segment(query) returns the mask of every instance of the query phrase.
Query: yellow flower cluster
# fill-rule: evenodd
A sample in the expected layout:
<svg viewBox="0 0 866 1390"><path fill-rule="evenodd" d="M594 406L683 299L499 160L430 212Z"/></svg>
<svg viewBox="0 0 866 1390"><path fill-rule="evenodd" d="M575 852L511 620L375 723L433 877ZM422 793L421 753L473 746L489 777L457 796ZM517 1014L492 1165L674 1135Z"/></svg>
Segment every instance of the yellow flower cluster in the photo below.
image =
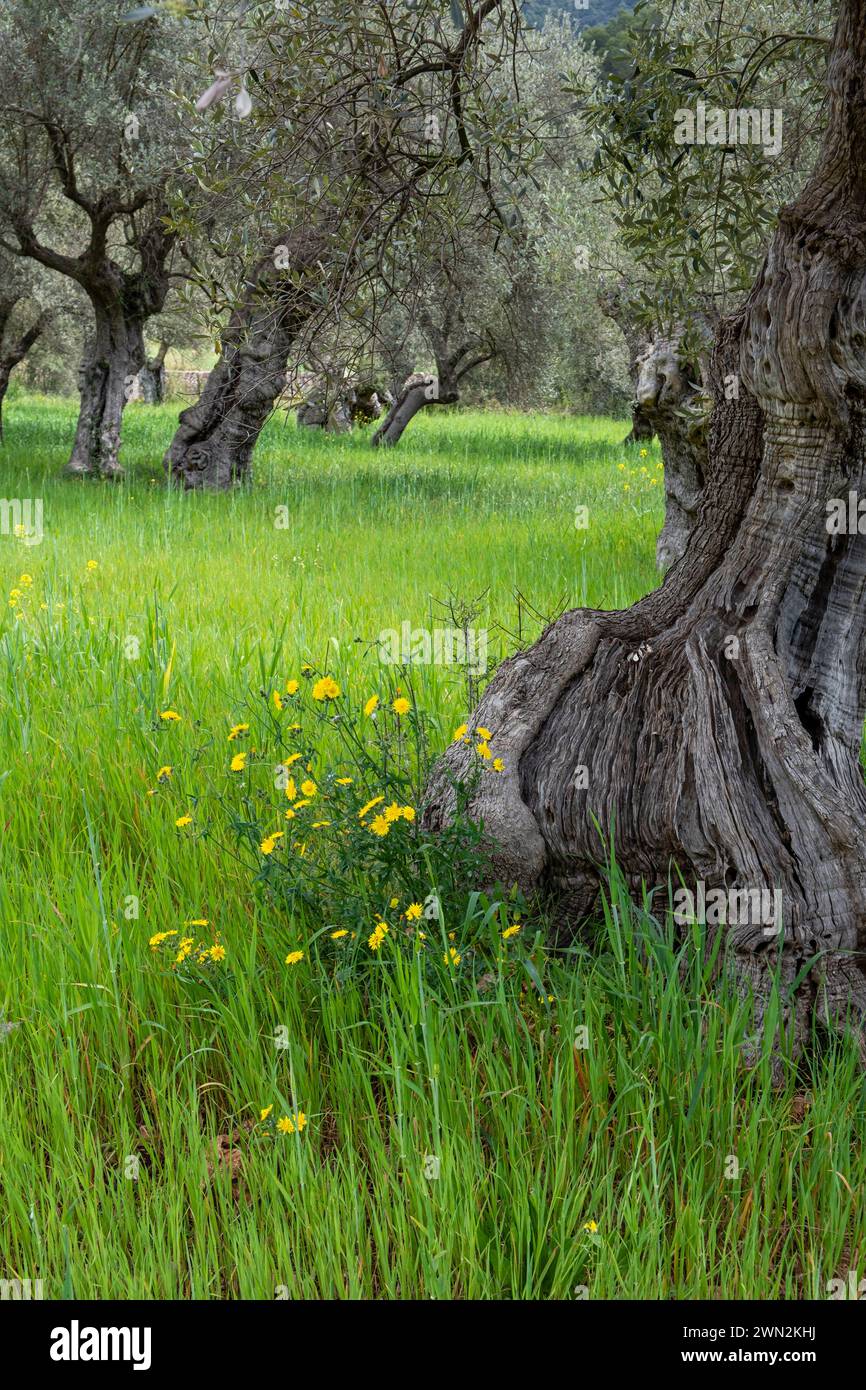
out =
<svg viewBox="0 0 866 1390"><path fill-rule="evenodd" d="M270 1121L274 1131L284 1134L301 1133L307 1125L307 1116L303 1111L299 1111L295 1114L282 1116L276 1123ZM274 1108L273 1103L260 1110L260 1123L267 1126Z"/></svg>
<svg viewBox="0 0 866 1390"><path fill-rule="evenodd" d="M493 735L485 726L475 726L474 735L479 741L475 743L475 752L482 761L489 762L492 770L497 773L505 772L505 765L501 757L495 757L490 745ZM469 727L465 722L455 730L452 736L452 742L470 745L473 741L469 733Z"/></svg>
<svg viewBox="0 0 866 1390"><path fill-rule="evenodd" d="M389 932L389 928L386 922L380 920L368 938L368 945L371 951L378 951Z"/></svg>
<svg viewBox="0 0 866 1390"><path fill-rule="evenodd" d="M172 965L177 966L194 957L196 963L200 965L211 963L218 964L226 958L226 950L217 938L209 947L197 941L194 936L180 937L176 928L154 934L149 940L149 945L152 951L157 952L165 942L175 938L179 938L175 944L177 949ZM209 926L208 919L194 919L184 924L188 926Z"/></svg>

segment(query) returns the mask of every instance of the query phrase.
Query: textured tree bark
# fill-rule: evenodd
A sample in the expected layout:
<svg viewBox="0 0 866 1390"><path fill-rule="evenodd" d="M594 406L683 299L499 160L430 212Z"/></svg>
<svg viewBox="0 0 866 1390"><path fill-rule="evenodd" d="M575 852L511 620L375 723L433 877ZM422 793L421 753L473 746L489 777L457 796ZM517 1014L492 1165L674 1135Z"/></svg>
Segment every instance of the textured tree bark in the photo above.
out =
<svg viewBox="0 0 866 1390"><path fill-rule="evenodd" d="M712 376L713 399L705 490L685 556L657 591L624 612L569 611L534 646L503 663L471 720L489 729L505 772L483 772L472 808L491 840L495 872L506 882L555 893L561 922L573 925L592 909L603 874L603 835L615 833L616 857L633 885L665 885L673 862L687 885L730 892L769 889L779 893L781 923L770 927L752 914L726 926L729 964L742 990L754 994L759 1040L777 971L794 1054L803 1046L813 1018L830 1029L853 1028L865 1063L866 795L859 757L866 704L866 535L828 531L828 502L864 489L866 247L866 0L841 0L828 71L829 120L818 165L800 197L785 210L744 310L718 325ZM470 745L454 743L432 774L425 823L440 826L453 811L453 776L466 777L474 755ZM742 382L738 399L729 399L718 383L736 373Z"/></svg>
<svg viewBox="0 0 866 1390"><path fill-rule="evenodd" d="M170 479L189 489L223 490L248 478L256 441L286 383L287 364L294 339L321 304L297 279L314 270L326 250L325 236L309 228L283 236L253 267L224 336L221 355L208 378L199 400L180 414L180 424L163 462Z"/></svg>
<svg viewBox="0 0 866 1390"><path fill-rule="evenodd" d="M115 480L124 474L118 459L123 411L136 378L144 362L143 319L126 315L122 302L96 294L91 294L94 316L94 331L87 343L79 373L80 408L72 452L66 468L67 475L75 477L99 476Z"/></svg>
<svg viewBox="0 0 866 1390"><path fill-rule="evenodd" d="M704 385L707 381L712 335L706 315L695 314L692 327L703 341L700 365L687 363L682 347L682 328L669 337L639 329L628 307L627 286L622 282L616 286L602 286L597 299L604 313L618 325L628 347L634 392L632 404L632 430L623 442L627 445L645 443L658 435L664 464L665 521L657 543L657 567L663 571L683 556L687 539L695 523L706 470L708 412Z"/></svg>

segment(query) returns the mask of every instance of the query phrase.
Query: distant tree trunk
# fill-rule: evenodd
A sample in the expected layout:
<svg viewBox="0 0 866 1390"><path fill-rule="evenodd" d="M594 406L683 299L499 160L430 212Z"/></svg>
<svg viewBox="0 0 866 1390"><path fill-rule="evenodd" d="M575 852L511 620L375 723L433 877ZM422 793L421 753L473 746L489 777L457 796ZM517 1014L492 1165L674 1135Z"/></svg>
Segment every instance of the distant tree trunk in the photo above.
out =
<svg viewBox="0 0 866 1390"><path fill-rule="evenodd" d="M705 387L712 337L706 315L696 312L690 327L701 342L700 364L688 363L682 345L683 329L667 336L640 329L629 310L626 284L615 287L602 287L597 298L604 313L617 323L626 341L634 390L632 405L632 429L623 443L630 446L649 443L657 434L664 464L665 522L657 542L656 555L658 569L664 571L684 555L686 540L695 522L706 470L707 430L708 419Z"/></svg>
<svg viewBox="0 0 866 1390"><path fill-rule="evenodd" d="M665 571L684 554L688 537L696 521L707 469L707 443L708 409L702 378L709 372L706 364L701 371L684 360L680 337L669 338L655 337L636 361L635 406L650 432L658 435L664 465L665 521L657 542L656 555L658 568Z"/></svg>
<svg viewBox="0 0 866 1390"><path fill-rule="evenodd" d="M455 383L442 387L436 374L415 373L409 377L378 428L372 436L371 442L374 447L395 447L412 419L423 409L429 406L455 403L460 397Z"/></svg>
<svg viewBox="0 0 866 1390"><path fill-rule="evenodd" d="M479 366L496 356L497 346L486 336L467 332L462 303L462 288L446 277L446 286L439 301L437 315L427 306L418 313L418 322L428 341L436 366L436 373L414 373L409 376L393 400L382 423L370 439L374 447L395 448L412 419L425 407L455 404L460 400L460 387L464 378Z"/></svg>
<svg viewBox="0 0 866 1390"><path fill-rule="evenodd" d="M54 315L48 310L42 310L30 328L11 342L6 339L8 322L14 309L21 300L20 295L0 302L0 442L3 438L3 406L12 372L24 359L32 347L45 330Z"/></svg>
<svg viewBox="0 0 866 1390"><path fill-rule="evenodd" d="M721 322L717 331L706 487L683 562L672 568L661 588L623 612L574 610L555 622L534 646L503 663L470 720L490 730L489 746L505 763L500 775L484 766L472 806L493 847L496 877L555 894L561 923L578 923L593 907L604 872L603 836L614 835L617 861L635 889L657 886L664 901L672 861L692 892L701 883L732 905L724 918L730 968L756 1005L758 1053L776 978L795 1057L809 1035L811 1020L840 1032L852 1027L865 1062L866 798L860 752L866 709L866 538L856 524L828 525L836 500L866 489L866 363L861 345L866 295L866 0L841 0L828 69L829 119L816 170L795 202L785 208L745 309ZM435 829L453 812L453 776L465 778L476 754L460 741L446 752L429 786L424 821ZM769 916L753 902L755 892L779 894ZM733 375L741 384L735 400L716 384Z"/></svg>
<svg viewBox="0 0 866 1390"><path fill-rule="evenodd" d="M95 474L108 479L122 477L123 471L118 460L122 414L144 360L143 319L128 317L114 300L106 301L101 297L92 297L94 330L86 345L79 373L80 409L72 452L66 470L69 476L87 477Z"/></svg>
<svg viewBox="0 0 866 1390"><path fill-rule="evenodd" d="M156 356L146 359L139 373L139 382L143 403L151 405L158 405L164 403L165 399L166 381L165 360L169 346L168 342L162 341Z"/></svg>
<svg viewBox="0 0 866 1390"><path fill-rule="evenodd" d="M315 272L326 252L325 236L308 228L286 235L252 268L225 334L219 360L211 372L198 402L181 413L179 426L163 462L170 479L189 489L223 490L250 477L252 454L262 430L285 386L289 353L299 333L320 307L320 301L296 278Z"/></svg>
<svg viewBox="0 0 866 1390"><path fill-rule="evenodd" d="M632 427L628 435L622 443L627 446L646 443L650 443L655 436L655 429L640 406L633 404L631 408L632 420Z"/></svg>
<svg viewBox="0 0 866 1390"><path fill-rule="evenodd" d="M165 210L159 203L142 203L135 212L149 211L138 229L134 247L140 265L134 270L123 269L107 252L109 230L122 205L105 198L97 202L87 199L72 181L75 202L86 210L90 221L90 243L81 255L73 258L41 244L31 223L20 217L12 221L20 253L76 281L86 292L93 308L94 322L79 371L80 413L67 474L79 478L97 476L116 479L124 473L118 461L122 412L145 359L143 329L149 317L161 311L169 288L167 263L175 235L167 229Z"/></svg>

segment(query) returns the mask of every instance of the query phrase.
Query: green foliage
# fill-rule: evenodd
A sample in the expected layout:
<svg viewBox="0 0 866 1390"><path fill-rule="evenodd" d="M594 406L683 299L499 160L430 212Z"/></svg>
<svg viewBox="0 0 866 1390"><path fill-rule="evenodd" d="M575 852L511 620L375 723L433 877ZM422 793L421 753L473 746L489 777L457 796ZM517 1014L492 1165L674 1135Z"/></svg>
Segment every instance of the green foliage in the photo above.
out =
<svg viewBox="0 0 866 1390"><path fill-rule="evenodd" d="M798 191L811 169L822 127L823 73L832 6L826 1L787 0L783 6L740 0L721 7L716 0L673 4L660 23L641 22L652 7L637 4L631 44L634 71L612 71L610 83L589 102L588 116L598 142L590 171L602 181L625 251L637 267L635 291L652 321L671 326L694 312L695 305L710 299L722 310L741 298L753 280L779 209ZM708 109L781 112L782 150L775 159L759 144L678 144L678 111L696 111L699 101Z"/></svg>

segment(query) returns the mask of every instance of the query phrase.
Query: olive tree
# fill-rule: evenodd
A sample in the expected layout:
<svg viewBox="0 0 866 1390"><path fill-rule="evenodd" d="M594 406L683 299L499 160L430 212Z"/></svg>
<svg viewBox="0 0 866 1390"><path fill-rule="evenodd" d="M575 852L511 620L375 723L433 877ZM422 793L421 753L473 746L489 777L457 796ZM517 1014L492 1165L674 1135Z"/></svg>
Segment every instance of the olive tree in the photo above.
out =
<svg viewBox="0 0 866 1390"><path fill-rule="evenodd" d="M603 876L604 838L615 834L616 859L635 888L667 884L673 865L693 890L702 884L730 898L772 891L778 911L722 914L731 969L756 1002L759 1045L776 981L795 1056L815 1020L833 1031L853 1027L865 1059L866 795L860 757L866 700L866 537L859 521L866 463L866 358L862 349L866 299L866 0L840 0L827 66L825 130L813 171L796 197L783 207L746 299L720 321L715 338L708 471L700 510L684 556L657 591L621 612L569 611L497 671L470 722L487 728L505 771L484 773L471 804L494 849L495 866L502 880L557 893L562 920L577 922L592 908ZM427 823L440 826L452 812L455 778L468 779L474 749L458 739L438 766L428 793ZM736 395L720 385L734 375L741 384ZM681 152L668 125L671 162Z"/></svg>
<svg viewBox="0 0 866 1390"><path fill-rule="evenodd" d="M6 252L32 261L77 283L88 297L93 319L79 376L81 407L68 472L78 476L118 477L121 415L133 381L145 361L143 332L148 319L162 308L168 288L174 234L167 224L166 176L179 165L180 129L170 88L182 68L184 21L168 13L158 22L124 23L112 0L66 0L62 7L39 0L15 0L0 13L0 238Z"/></svg>

